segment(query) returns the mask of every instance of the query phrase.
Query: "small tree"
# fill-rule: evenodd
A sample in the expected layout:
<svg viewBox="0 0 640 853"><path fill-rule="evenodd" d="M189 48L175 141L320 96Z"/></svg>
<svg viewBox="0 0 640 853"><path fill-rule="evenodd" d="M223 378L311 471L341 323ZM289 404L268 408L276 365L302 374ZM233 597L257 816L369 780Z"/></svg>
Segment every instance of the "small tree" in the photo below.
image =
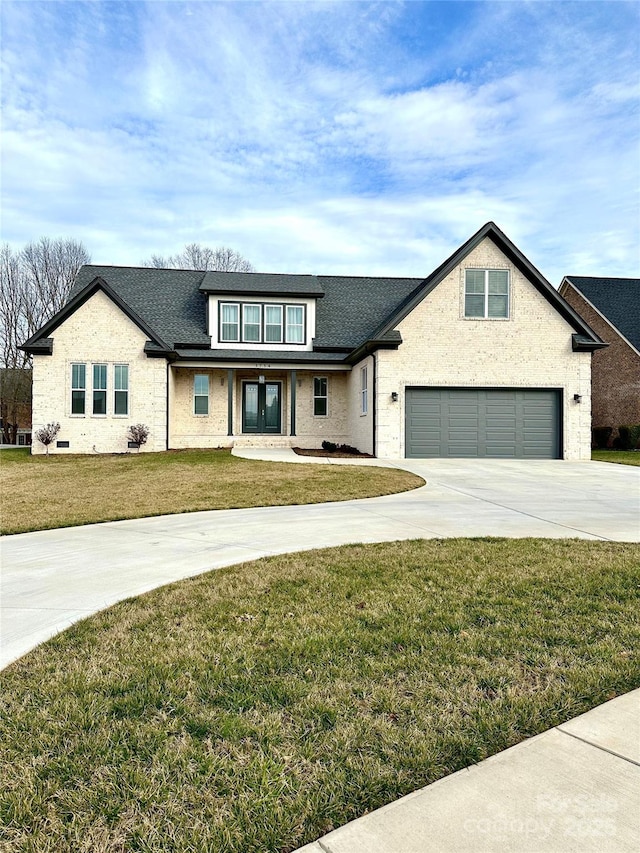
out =
<svg viewBox="0 0 640 853"><path fill-rule="evenodd" d="M46 455L49 456L49 447L55 439L60 429L60 423L48 423L46 426L35 431L35 438L46 447Z"/></svg>
<svg viewBox="0 0 640 853"><path fill-rule="evenodd" d="M138 449L146 443L149 433L149 428L143 424L136 424L130 426L128 430L128 440L137 445Z"/></svg>

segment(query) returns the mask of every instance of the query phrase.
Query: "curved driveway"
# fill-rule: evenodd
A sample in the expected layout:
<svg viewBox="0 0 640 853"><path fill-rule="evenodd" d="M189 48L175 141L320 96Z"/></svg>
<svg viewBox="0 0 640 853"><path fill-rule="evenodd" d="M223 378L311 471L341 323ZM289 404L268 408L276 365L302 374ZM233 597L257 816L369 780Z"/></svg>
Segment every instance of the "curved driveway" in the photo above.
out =
<svg viewBox="0 0 640 853"><path fill-rule="evenodd" d="M140 594L161 585L216 568L280 553L352 543L461 536L562 537L624 541L640 541L640 468L593 462L472 460L371 460L367 463L408 469L424 477L428 485L411 492L364 500L310 505L215 511L123 521L10 536L2 538L2 611L0 669L77 620L126 598ZM290 451L259 451L261 458L303 462ZM258 456L258 452L244 451L242 456Z"/></svg>

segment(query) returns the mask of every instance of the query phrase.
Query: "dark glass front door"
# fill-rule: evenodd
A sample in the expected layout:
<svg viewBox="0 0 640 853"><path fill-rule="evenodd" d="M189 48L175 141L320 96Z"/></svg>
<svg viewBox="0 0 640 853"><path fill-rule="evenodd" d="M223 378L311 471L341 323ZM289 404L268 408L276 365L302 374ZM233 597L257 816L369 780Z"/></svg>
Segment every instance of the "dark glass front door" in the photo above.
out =
<svg viewBox="0 0 640 853"><path fill-rule="evenodd" d="M256 382L243 382L242 428L244 433L281 433L281 383L277 382L260 383Z"/></svg>

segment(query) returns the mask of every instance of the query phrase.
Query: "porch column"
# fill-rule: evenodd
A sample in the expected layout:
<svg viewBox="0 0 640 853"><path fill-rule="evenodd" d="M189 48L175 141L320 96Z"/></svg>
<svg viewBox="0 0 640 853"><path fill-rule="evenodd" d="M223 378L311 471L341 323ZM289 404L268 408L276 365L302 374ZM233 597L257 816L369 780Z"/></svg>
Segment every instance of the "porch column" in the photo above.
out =
<svg viewBox="0 0 640 853"><path fill-rule="evenodd" d="M296 436L296 397L297 386L296 371L293 369L290 373L290 385L291 391L290 395L291 399L291 415L290 436Z"/></svg>
<svg viewBox="0 0 640 853"><path fill-rule="evenodd" d="M228 408L228 435L233 436L233 391L235 371L232 369L228 369L227 374L227 386Z"/></svg>

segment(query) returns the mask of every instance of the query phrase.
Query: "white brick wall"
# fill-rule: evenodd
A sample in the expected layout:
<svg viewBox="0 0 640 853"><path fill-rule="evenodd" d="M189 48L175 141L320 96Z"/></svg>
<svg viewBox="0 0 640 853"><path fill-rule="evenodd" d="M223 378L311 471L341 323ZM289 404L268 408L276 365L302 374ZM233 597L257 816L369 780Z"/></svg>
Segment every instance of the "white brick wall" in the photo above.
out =
<svg viewBox="0 0 640 853"><path fill-rule="evenodd" d="M35 356L33 367L33 431L47 423L59 421L61 428L56 440L69 441L69 449L57 449L54 443L50 448L50 453L100 453L127 452L127 430L130 424L143 423L150 428L150 436L142 451L157 451L166 449L166 361L162 359L149 359L142 350L148 337L101 291L97 291L91 298L53 332L53 356ZM129 416L114 416L113 366L117 363L129 365ZM92 363L107 363L107 415L92 416ZM71 363L86 363L86 415L71 415ZM45 453L45 448L34 437L32 453Z"/></svg>
<svg viewBox="0 0 640 853"><path fill-rule="evenodd" d="M486 239L397 326L404 341L398 350L383 350L378 353L378 391L377 398L378 456L404 457L404 440L405 386L503 387L508 388L560 388L563 392L563 456L567 459L590 459L590 353L573 353L571 346L572 328L522 274L512 265L491 240ZM464 268L509 268L511 293L510 316L508 320L470 320L464 318ZM577 404L572 400L575 393L582 394L582 403ZM392 391L400 393L398 403L391 402Z"/></svg>

